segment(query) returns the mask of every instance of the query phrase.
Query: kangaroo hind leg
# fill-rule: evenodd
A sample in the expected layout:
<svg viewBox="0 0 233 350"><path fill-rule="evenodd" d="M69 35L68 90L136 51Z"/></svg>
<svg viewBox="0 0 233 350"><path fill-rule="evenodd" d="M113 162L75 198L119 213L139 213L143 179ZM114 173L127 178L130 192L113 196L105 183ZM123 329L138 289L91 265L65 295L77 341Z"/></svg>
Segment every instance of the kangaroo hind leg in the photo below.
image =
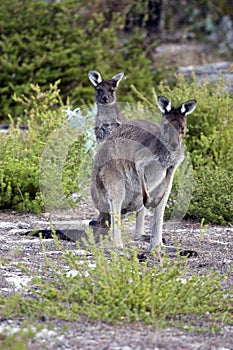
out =
<svg viewBox="0 0 233 350"><path fill-rule="evenodd" d="M115 248L118 248L122 249L123 247L122 239L121 234L121 215L122 205L124 198L124 186L122 189L120 185L118 188L118 192L113 191L114 195L109 197L110 215L110 220L113 237L113 244Z"/></svg>

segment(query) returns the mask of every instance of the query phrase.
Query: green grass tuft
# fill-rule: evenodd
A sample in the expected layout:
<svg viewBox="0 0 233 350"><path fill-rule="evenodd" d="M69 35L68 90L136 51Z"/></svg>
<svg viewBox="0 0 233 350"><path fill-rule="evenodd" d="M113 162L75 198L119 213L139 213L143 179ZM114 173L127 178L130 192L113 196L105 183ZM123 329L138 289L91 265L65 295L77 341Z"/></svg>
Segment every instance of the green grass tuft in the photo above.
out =
<svg viewBox="0 0 233 350"><path fill-rule="evenodd" d="M88 247L89 255L74 256L74 252L66 252L55 237L56 245L64 252L59 261L59 265L48 258L45 251L47 274L39 275L34 275L31 290L34 296L15 295L2 299L1 314L9 317L26 315L32 319L37 320L45 316L51 319L77 320L84 316L93 319L101 319L112 323L119 322L132 322L139 321L145 324L156 324L163 326L175 321L182 327L182 319L197 316L204 320L208 316L212 320L224 324L232 322L233 310L231 301L233 296L232 290L222 290L221 283L227 277L211 270L205 277L189 273L185 258L178 257L175 261L157 252L155 253L153 266L149 267L147 262L138 263L137 250L126 249L123 255L108 248L108 254L104 253L103 248L92 245Z"/></svg>

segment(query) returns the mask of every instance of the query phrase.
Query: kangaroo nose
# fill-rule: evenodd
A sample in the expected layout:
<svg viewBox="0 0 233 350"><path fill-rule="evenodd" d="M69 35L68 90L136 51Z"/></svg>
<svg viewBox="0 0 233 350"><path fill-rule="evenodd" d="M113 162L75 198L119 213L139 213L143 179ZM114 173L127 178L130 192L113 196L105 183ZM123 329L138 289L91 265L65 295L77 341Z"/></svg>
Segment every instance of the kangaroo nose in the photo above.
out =
<svg viewBox="0 0 233 350"><path fill-rule="evenodd" d="M108 99L107 96L103 96L101 100L102 100L102 103L107 103Z"/></svg>

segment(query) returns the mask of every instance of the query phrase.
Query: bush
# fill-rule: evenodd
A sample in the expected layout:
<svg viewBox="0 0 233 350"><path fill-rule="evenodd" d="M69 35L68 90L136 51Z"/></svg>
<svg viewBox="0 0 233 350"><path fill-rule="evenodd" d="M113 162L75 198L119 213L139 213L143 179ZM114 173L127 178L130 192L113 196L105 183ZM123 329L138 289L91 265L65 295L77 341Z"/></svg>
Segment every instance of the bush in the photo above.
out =
<svg viewBox="0 0 233 350"><path fill-rule="evenodd" d="M129 82L134 82L138 89L149 92L149 88L156 80L156 75L151 74L150 60L146 57L147 53L144 49L144 41L142 33L138 32L131 36L125 41L120 35L121 30L124 23L124 16L120 13L113 13L110 22L106 23L106 19L101 12L95 13L87 9L86 5L81 1L73 0L57 2L47 2L43 0L33 1L28 0L24 1L13 0L10 2L3 0L0 5L0 30L1 34L0 43L0 62L1 66L0 77L1 82L0 95L0 120L4 120L9 113L15 118L23 115L23 110L21 105L15 103L11 96L15 93L19 96L24 93L29 94L29 83L38 84L43 88L49 89L49 85L60 79L61 96L65 102L68 96L73 106L84 106L94 101L93 88L89 81L87 74L89 69L98 69L104 77L110 77L120 71L124 70ZM121 91L120 95L122 101L132 102L128 81L120 86Z"/></svg>
<svg viewBox="0 0 233 350"><path fill-rule="evenodd" d="M48 91L43 92L39 86L30 85L30 90L29 96L15 97L15 101L24 107L28 122L28 132L21 132L17 126L15 126L11 118L11 127L9 135L1 134L0 138L1 145L0 154L0 209L13 208L20 211L31 211L35 213L40 213L44 206L39 185L40 169L42 158L42 152L48 142L50 136L64 121L64 108L60 96L57 84L51 85ZM80 135L76 141L71 152L73 152L73 156L68 155L68 160L65 169L62 182L63 187L62 192L56 194L51 200L56 200L57 197L62 197L62 193L68 196L71 193L78 191L79 187L75 179L75 174L77 174L82 157L83 139ZM50 181L52 181L53 167L50 173ZM53 161L56 157L55 151L53 154ZM56 142L64 142L58 138ZM18 125L22 121L18 119ZM56 144L54 144L54 150L56 150ZM66 136L69 137L69 131ZM72 168L72 175L70 170ZM57 167L56 161L55 167Z"/></svg>
<svg viewBox="0 0 233 350"><path fill-rule="evenodd" d="M225 225L233 222L233 181L232 172L226 169L219 167L207 166L202 168L195 172L195 181L194 185L193 198L190 205L187 215L190 217L200 220L205 217L205 222L209 222L217 224Z"/></svg>

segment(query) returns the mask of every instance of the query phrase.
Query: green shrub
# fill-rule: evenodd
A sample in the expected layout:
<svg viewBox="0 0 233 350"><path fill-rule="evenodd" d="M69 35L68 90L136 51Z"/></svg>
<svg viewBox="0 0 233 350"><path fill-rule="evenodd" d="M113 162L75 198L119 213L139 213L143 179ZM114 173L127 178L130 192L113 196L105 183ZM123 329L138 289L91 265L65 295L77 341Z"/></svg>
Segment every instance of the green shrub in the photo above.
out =
<svg viewBox="0 0 233 350"><path fill-rule="evenodd" d="M30 298L20 295L13 295L7 298L1 298L1 314L10 317L28 314L31 319L37 320L45 315L51 319L57 318L72 320L76 320L83 316L92 319L100 319L112 322L133 322L138 321L148 324L158 324L162 326L168 325L170 319L173 325L175 319L181 327L186 317L198 317L203 321L208 320L210 314L212 324L219 320L222 326L232 321L232 307L230 302L232 297L232 290L222 290L221 283L226 277L212 271L207 275L199 276L195 274L190 274L184 259L178 258L174 261L163 255L156 255L153 266L148 267L146 262L139 264L137 256L137 250L126 249L124 255L120 255L112 250L106 241L105 245L110 249L106 257L103 248L103 241L100 248L94 244L88 245L88 257L84 255L76 256L71 251L67 252L55 239L55 243L62 253L59 261L54 262L48 256L42 240L46 264L43 268L46 273L39 271L39 275L35 273L33 279ZM93 242L93 236L88 239Z"/></svg>
<svg viewBox="0 0 233 350"><path fill-rule="evenodd" d="M220 167L206 166L195 171L194 186L193 196L187 215L196 219L197 218L200 222L203 217L206 222L224 225L228 224L232 224L233 220L233 180L232 171Z"/></svg>
<svg viewBox="0 0 233 350"><path fill-rule="evenodd" d="M149 92L150 87L156 80L156 75L151 74L151 63L144 48L144 39L141 32L137 32L126 40L120 35L124 22L125 16L120 13L113 13L110 22L106 23L104 15L100 12L96 13L90 10L87 11L88 4L75 0L52 2L47 2L43 0L33 1L28 0L24 1L13 0L10 2L3 0L0 5L0 62L1 66L0 77L1 82L0 93L0 120L5 119L9 113L14 117L23 117L23 107L12 99L14 92L19 96L24 93L29 94L29 83L38 84L43 88L48 89L49 85L60 79L60 85L61 95L64 101L69 97L72 105L78 107L85 106L94 101L93 87L90 82L87 75L88 70L93 69L99 70L103 76L109 78L118 72L124 70L128 80L119 87L119 100L132 102L129 86L129 82L134 82L138 89Z"/></svg>
<svg viewBox="0 0 233 350"><path fill-rule="evenodd" d="M51 85L49 90L44 92L38 85L31 85L29 96L15 97L15 101L23 105L24 110L28 123L28 132L22 132L14 124L11 119L11 127L9 135L2 134L0 137L1 146L0 151L0 208L13 208L20 211L31 211L37 213L41 211L44 207L39 184L41 161L42 163L42 154L53 132L59 130L59 126L64 123L64 108L60 96L57 84ZM70 151L74 156L69 155L66 163L62 181L62 187L60 192L56 193L56 197L52 197L51 200L62 198L62 194L67 195L78 190L79 187L75 176L78 172L82 157L84 144L83 137L77 134L75 143ZM56 151L60 141L64 150L64 140L58 137L54 142L54 147L51 149L53 160L57 157ZM55 168L48 168L50 181L54 180L52 171L57 170L57 164L55 161ZM65 136L67 140L70 135L69 130ZM22 121L18 120L18 124Z"/></svg>

